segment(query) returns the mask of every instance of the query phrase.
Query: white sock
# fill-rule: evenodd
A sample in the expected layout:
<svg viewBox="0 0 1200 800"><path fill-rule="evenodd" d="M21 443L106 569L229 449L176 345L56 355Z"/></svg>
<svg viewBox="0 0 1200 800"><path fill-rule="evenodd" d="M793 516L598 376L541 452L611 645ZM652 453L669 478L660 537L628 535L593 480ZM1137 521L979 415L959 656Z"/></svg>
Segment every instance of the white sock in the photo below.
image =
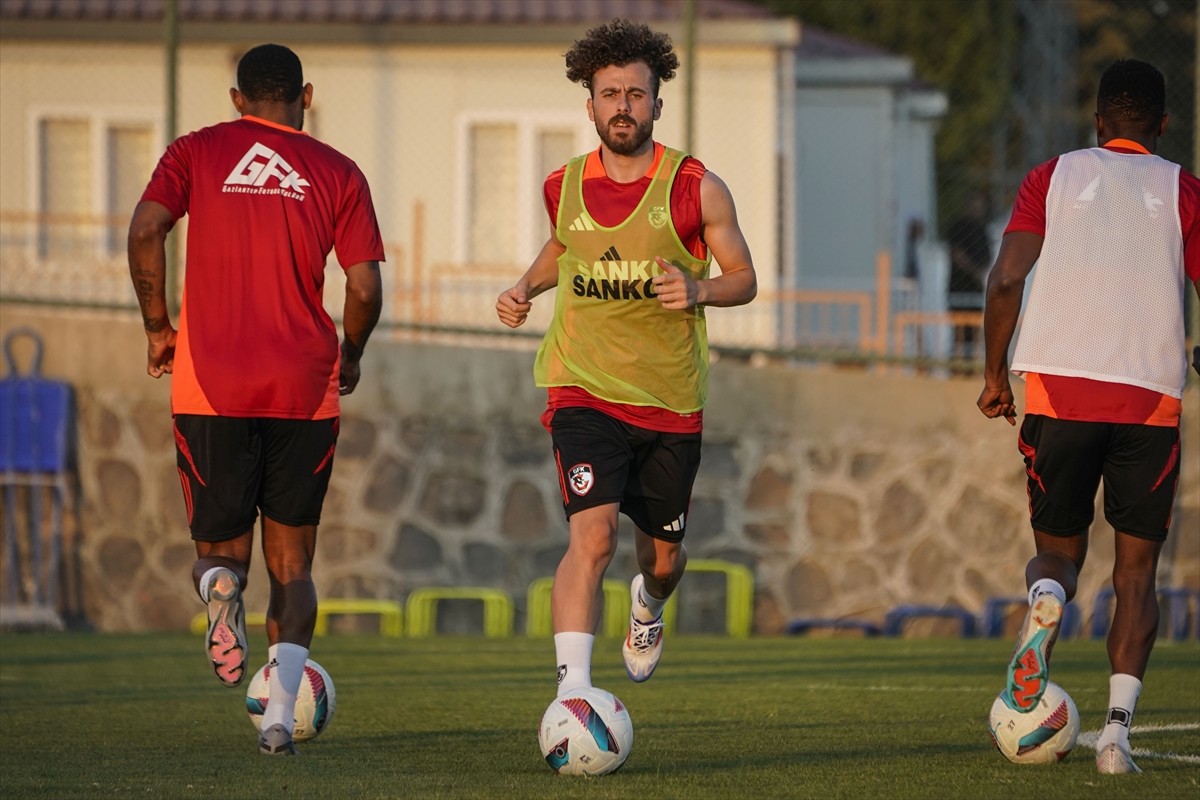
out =
<svg viewBox="0 0 1200 800"><path fill-rule="evenodd" d="M1029 604L1032 606L1038 595L1045 593L1050 593L1055 597L1065 606L1067 601L1064 589L1060 583L1053 579L1048 578L1044 578L1037 581L1030 587L1028 595Z"/></svg>
<svg viewBox="0 0 1200 800"><path fill-rule="evenodd" d="M568 691L591 686L590 665L595 635L579 632L564 632L555 634L554 639L557 665L558 683L557 695L562 698Z"/></svg>
<svg viewBox="0 0 1200 800"><path fill-rule="evenodd" d="M633 607L633 616L640 622L648 623L657 620L661 615L668 598L656 598L648 592L643 584L639 591Z"/></svg>
<svg viewBox="0 0 1200 800"><path fill-rule="evenodd" d="M265 730L273 724L282 724L290 734L294 729L294 718L296 698L301 684L308 655L308 649L299 645L290 643L279 643L270 647L268 651L268 663L270 670L268 678L269 688L269 699L261 721L261 729Z"/></svg>
<svg viewBox="0 0 1200 800"><path fill-rule="evenodd" d="M227 567L216 566L208 569L200 578L198 591L201 599L206 605L209 601L208 592L214 573L223 570L227 571Z"/></svg>
<svg viewBox="0 0 1200 800"><path fill-rule="evenodd" d="M1126 674L1113 674L1110 678L1110 688L1109 707L1104 728L1096 745L1097 752L1110 744L1117 743L1128 749L1129 742L1129 730L1135 708L1143 683L1133 676Z"/></svg>

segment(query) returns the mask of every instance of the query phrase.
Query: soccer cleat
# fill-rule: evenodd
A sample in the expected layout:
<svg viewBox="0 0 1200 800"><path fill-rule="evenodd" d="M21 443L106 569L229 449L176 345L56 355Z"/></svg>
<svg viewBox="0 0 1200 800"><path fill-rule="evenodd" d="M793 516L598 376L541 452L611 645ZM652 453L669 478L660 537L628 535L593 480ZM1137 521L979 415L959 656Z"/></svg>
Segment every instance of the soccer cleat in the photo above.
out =
<svg viewBox="0 0 1200 800"><path fill-rule="evenodd" d="M1058 634L1063 613L1063 604L1053 594L1043 593L1036 598L1028 611L1018 639L1018 644L1009 665L1004 699L1009 707L1019 712L1029 712L1037 706L1049 681L1049 662L1053 646Z"/></svg>
<svg viewBox="0 0 1200 800"><path fill-rule="evenodd" d="M1135 764L1128 749L1123 748L1115 742L1106 746L1099 751L1096 758L1097 771L1101 774L1139 774L1143 771Z"/></svg>
<svg viewBox="0 0 1200 800"><path fill-rule="evenodd" d="M270 726L261 732L259 738L259 753L265 755L295 755L299 754L294 744L292 736L283 725L278 723Z"/></svg>
<svg viewBox="0 0 1200 800"><path fill-rule="evenodd" d="M630 679L635 682L643 682L649 679L653 673L661 656L664 633L664 625L661 614L654 621L647 623L637 620L631 609L629 630L622 649L626 672ZM644 581L640 572L631 583L631 598L634 609L639 603L639 594L642 589Z"/></svg>
<svg viewBox="0 0 1200 800"><path fill-rule="evenodd" d="M239 581L231 570L221 569L214 574L208 587L208 616L209 624L206 639L206 651L217 679L227 687L235 687L243 681L247 656L247 639L245 630L244 609Z"/></svg>

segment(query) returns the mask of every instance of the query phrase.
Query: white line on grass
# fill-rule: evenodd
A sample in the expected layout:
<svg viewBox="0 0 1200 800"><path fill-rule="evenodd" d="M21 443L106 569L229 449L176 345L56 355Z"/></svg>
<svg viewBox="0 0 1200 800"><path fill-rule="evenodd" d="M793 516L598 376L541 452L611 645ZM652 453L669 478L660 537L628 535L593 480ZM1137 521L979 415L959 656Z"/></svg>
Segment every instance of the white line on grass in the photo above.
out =
<svg viewBox="0 0 1200 800"><path fill-rule="evenodd" d="M920 693L944 693L948 692L963 693L979 693L983 690L978 686L938 686L924 685L902 686L881 685L857 686L846 684L829 684L807 684L801 687L805 690L816 691L835 691L840 690L858 692L864 691L887 692ZM1084 693L1101 691L1100 689L1092 690L1084 689L1080 691Z"/></svg>
<svg viewBox="0 0 1200 800"><path fill-rule="evenodd" d="M887 692L939 692L965 692L976 693L980 691L979 687L937 687L873 685L865 687L854 687L838 684L808 684L804 689L816 691L845 690ZM1200 756L1156 751L1143 748L1131 748L1131 755L1145 758L1177 761L1190 764L1200 764ZM1200 730L1200 723L1172 723L1159 725L1139 725L1131 728L1131 733L1146 733ZM1102 731L1081 732L1076 744L1094 749Z"/></svg>
<svg viewBox="0 0 1200 800"><path fill-rule="evenodd" d="M1200 730L1200 723L1170 723L1172 724L1154 725L1145 725L1133 726L1130 733L1143 732L1150 733L1164 731L1177 731Z"/></svg>

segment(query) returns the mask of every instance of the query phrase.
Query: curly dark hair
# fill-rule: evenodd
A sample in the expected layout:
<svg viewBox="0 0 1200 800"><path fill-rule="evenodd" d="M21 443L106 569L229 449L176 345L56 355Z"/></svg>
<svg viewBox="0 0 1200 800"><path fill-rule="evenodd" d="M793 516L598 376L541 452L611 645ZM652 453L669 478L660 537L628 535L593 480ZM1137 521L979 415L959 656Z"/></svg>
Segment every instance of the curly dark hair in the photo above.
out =
<svg viewBox="0 0 1200 800"><path fill-rule="evenodd" d="M632 63L643 62L649 67L653 77L653 93L657 98L660 82L672 80L679 63L670 39L666 34L653 32L647 25L617 18L606 24L588 30L584 38L575 42L573 47L565 54L568 80L581 84L590 91L592 87L592 78L597 71L609 66L625 66Z"/></svg>
<svg viewBox="0 0 1200 800"><path fill-rule="evenodd" d="M1118 124L1128 124L1137 129L1146 132L1153 130L1159 123L1165 111L1165 79L1160 71L1148 63L1131 59L1123 59L1112 64L1102 75L1097 95L1097 111L1101 116Z"/></svg>
<svg viewBox="0 0 1200 800"><path fill-rule="evenodd" d="M238 63L237 72L238 89L246 99L253 102L268 101L293 103L303 90L303 78L301 62L297 55L287 47L276 44L264 44L255 47L245 53Z"/></svg>

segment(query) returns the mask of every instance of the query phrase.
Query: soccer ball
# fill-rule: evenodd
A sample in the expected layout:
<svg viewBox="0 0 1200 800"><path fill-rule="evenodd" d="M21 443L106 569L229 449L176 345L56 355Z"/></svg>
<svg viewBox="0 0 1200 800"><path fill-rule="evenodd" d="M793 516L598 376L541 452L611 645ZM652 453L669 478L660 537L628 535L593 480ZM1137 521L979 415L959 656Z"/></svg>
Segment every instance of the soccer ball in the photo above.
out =
<svg viewBox="0 0 1200 800"><path fill-rule="evenodd" d="M335 710L335 687L328 673L316 662L310 659L306 663L295 706L293 741L301 742L313 739L331 723ZM269 701L269 679L270 665L264 665L253 677L247 689L246 706L249 717L256 729L261 729L261 719Z"/></svg>
<svg viewBox="0 0 1200 800"><path fill-rule="evenodd" d="M1036 707L1026 713L1012 709L1005 701L1003 692L994 700L989 719L989 729L993 743L1004 756L1014 763L1029 764L1056 763L1066 757L1076 743L1080 727L1077 709L1071 697L1057 684L1050 682Z"/></svg>
<svg viewBox="0 0 1200 800"><path fill-rule="evenodd" d="M595 686L575 690L553 701L543 715L539 729L539 741L541 752L547 764L559 774L597 776L614 772L626 762L633 744L633 728L630 716L622 702L609 692Z"/></svg>

